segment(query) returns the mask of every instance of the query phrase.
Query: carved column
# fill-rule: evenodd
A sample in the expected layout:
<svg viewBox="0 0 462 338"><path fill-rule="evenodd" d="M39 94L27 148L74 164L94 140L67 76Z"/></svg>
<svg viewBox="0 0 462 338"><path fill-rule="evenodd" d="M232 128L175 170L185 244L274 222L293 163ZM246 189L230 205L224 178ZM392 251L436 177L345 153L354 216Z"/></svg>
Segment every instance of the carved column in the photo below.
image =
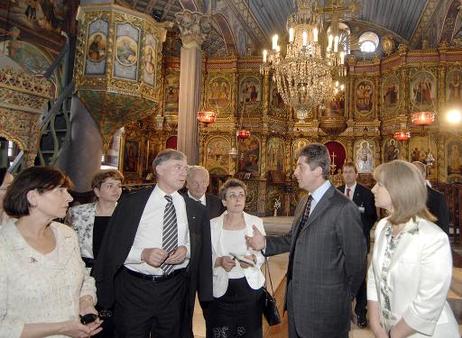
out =
<svg viewBox="0 0 462 338"><path fill-rule="evenodd" d="M175 15L180 30L182 42L180 61L180 81L178 123L178 134L177 149L185 153L190 164L197 164L199 160L199 149L198 122L195 115L200 108L201 82L201 45L205 39L207 34L211 29L209 17L197 12L192 12L187 9L182 12Z"/></svg>

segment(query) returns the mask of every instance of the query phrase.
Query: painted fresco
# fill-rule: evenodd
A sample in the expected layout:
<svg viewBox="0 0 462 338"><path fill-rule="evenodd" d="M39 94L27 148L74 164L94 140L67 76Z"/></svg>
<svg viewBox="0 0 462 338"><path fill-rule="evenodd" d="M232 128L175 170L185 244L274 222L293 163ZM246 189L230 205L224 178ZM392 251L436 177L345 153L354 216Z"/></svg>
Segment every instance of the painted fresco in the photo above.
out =
<svg viewBox="0 0 462 338"><path fill-rule="evenodd" d="M221 77L217 77L210 82L208 90L209 92L208 98L208 102L211 107L226 108L230 104L231 98L231 90L230 85L227 79Z"/></svg>
<svg viewBox="0 0 462 338"><path fill-rule="evenodd" d="M11 41L4 41L0 42L0 54L6 54L12 59L19 64L25 69L34 74L43 74L47 70L51 63L51 61L45 54L45 53L35 46L27 42L15 40L12 44Z"/></svg>
<svg viewBox="0 0 462 338"><path fill-rule="evenodd" d="M451 103L455 102L460 103L460 102L462 98L462 90L461 86L462 78L462 72L458 70L453 70L448 73L447 78L447 84L446 88L447 102Z"/></svg>
<svg viewBox="0 0 462 338"><path fill-rule="evenodd" d="M284 159L285 155L284 148L284 140L280 138L270 138L268 142L267 163L267 170L272 171L272 170L281 172L284 171Z"/></svg>
<svg viewBox="0 0 462 338"><path fill-rule="evenodd" d="M447 171L448 175L462 175L462 142L454 140L447 143Z"/></svg>
<svg viewBox="0 0 462 338"><path fill-rule="evenodd" d="M357 140L354 147L355 159L355 163L359 173L372 173L374 168L374 160L375 146L373 142L366 140Z"/></svg>
<svg viewBox="0 0 462 338"><path fill-rule="evenodd" d="M208 143L206 147L206 168L210 170L218 168L222 168L226 172L228 172L229 160L229 151L231 147L230 143L227 139L220 137L216 137L211 139Z"/></svg>
<svg viewBox="0 0 462 338"><path fill-rule="evenodd" d="M0 12L3 17L9 17L9 20L17 23L34 31L41 32L57 33L61 31L63 26L66 6L66 2L63 0L17 0L13 1L8 1L8 6Z"/></svg>
<svg viewBox="0 0 462 338"><path fill-rule="evenodd" d="M128 79L137 80L137 68L139 56L138 46L140 31L132 25L124 23L116 25L116 32L117 30L115 49L114 76Z"/></svg>
<svg viewBox="0 0 462 338"><path fill-rule="evenodd" d="M244 140L240 141L238 146L239 148L239 161L238 159L239 167L239 172L250 173L254 175L258 175L259 171L259 161L260 157L259 140L255 136L251 136Z"/></svg>
<svg viewBox="0 0 462 338"><path fill-rule="evenodd" d="M278 91L276 86L274 82L272 80L271 85L271 93L270 104L273 109L278 109L276 110L283 109L284 107L284 102L281 96Z"/></svg>
<svg viewBox="0 0 462 338"><path fill-rule="evenodd" d="M418 72L415 76L411 83L410 88L411 92L410 94L412 103L416 108L423 109L432 108L436 97L436 91L435 80L432 74L427 72Z"/></svg>
<svg viewBox="0 0 462 338"><path fill-rule="evenodd" d="M260 103L261 99L261 87L260 80L255 77L247 77L242 80L239 87L239 102L248 105L255 105Z"/></svg>
<svg viewBox="0 0 462 338"><path fill-rule="evenodd" d="M105 20L97 19L89 25L88 35L89 33L88 44L88 50L86 56L85 73L91 75L100 75L105 74L106 66L106 52L107 44L108 24Z"/></svg>
<svg viewBox="0 0 462 338"><path fill-rule="evenodd" d="M177 113L179 108L179 74L170 74L165 77L165 90L164 94L165 102L165 109L164 107L166 113Z"/></svg>
<svg viewBox="0 0 462 338"><path fill-rule="evenodd" d="M157 58L157 39L151 34L147 34L145 39L144 58L143 81L151 85L155 86L155 81L156 75L155 73L157 61L156 56Z"/></svg>
<svg viewBox="0 0 462 338"><path fill-rule="evenodd" d="M329 104L327 109L325 110L323 115L328 116L344 116L345 106L345 95L343 91L339 93L331 100Z"/></svg>
<svg viewBox="0 0 462 338"><path fill-rule="evenodd" d="M383 160L384 162L388 162L394 160L399 159L400 150L397 141L393 139L390 139L385 142L384 141L383 152Z"/></svg>
<svg viewBox="0 0 462 338"><path fill-rule="evenodd" d="M124 173L136 173L138 168L138 164L140 155L139 142L137 141L128 140L125 142L124 153L124 160L123 169Z"/></svg>
<svg viewBox="0 0 462 338"><path fill-rule="evenodd" d="M362 81L357 84L355 91L355 100L356 110L361 113L366 113L371 111L373 106L373 92L374 88L372 83L369 81Z"/></svg>
<svg viewBox="0 0 462 338"><path fill-rule="evenodd" d="M399 97L399 81L396 76L392 76L385 79L382 86L382 98L383 106L384 110L391 111L389 110L394 110L398 107Z"/></svg>

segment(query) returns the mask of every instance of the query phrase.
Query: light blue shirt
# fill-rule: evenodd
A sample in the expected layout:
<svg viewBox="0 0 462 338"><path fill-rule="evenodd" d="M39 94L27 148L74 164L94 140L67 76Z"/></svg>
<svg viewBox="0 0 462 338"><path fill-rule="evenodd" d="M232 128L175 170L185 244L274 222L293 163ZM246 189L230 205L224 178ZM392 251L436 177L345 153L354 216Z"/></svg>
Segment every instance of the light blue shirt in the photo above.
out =
<svg viewBox="0 0 462 338"><path fill-rule="evenodd" d="M325 193L331 186L331 184L329 180L326 180L324 183L313 192L312 191L311 195L313 199L311 203L310 214L312 213L314 209Z"/></svg>

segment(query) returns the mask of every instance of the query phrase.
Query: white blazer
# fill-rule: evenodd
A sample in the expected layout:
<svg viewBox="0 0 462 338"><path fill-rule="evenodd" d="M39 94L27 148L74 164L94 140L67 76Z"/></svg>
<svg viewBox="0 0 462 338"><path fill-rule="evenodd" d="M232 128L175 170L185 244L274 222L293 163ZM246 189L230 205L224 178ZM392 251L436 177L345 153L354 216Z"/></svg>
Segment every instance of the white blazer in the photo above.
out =
<svg viewBox="0 0 462 338"><path fill-rule="evenodd" d="M387 276L387 284L392 318L388 319L384 318L381 309L380 314L381 323L387 331L402 318L412 328L417 331L411 338L424 337L453 338L460 337L456 320L446 300L451 280L452 270L452 257L448 237L438 226L424 219L417 217L416 221L410 220L403 229L397 246L391 259L390 267ZM367 295L368 300L379 302L379 309L384 308L384 298L380 291L385 282L382 276L382 269L385 251L387 245L385 231L388 218L384 218L377 225L375 232L375 243L368 272Z"/></svg>
<svg viewBox="0 0 462 338"><path fill-rule="evenodd" d="M213 279L213 296L216 298L223 296L226 292L228 287L228 273L221 267L215 267L215 262L218 257L229 255L229 252L226 251L223 246L223 240L225 240L222 235L223 229L224 215L228 213L226 211L220 216L215 218L210 221L211 229L212 253ZM252 289L257 290L261 288L264 284L265 278L260 268L265 261L264 257L260 251L255 251L249 248L249 255L253 253L256 257L256 263L255 267L250 267L242 270L249 285ZM260 232L265 236L265 232L262 219L244 212L244 218L246 226L246 234L249 236L253 236L253 230L252 226L255 225Z"/></svg>
<svg viewBox="0 0 462 338"><path fill-rule="evenodd" d="M66 221L69 225L71 225L76 232L78 237L82 257L90 258L94 258L93 249L93 233L94 223L96 212L96 202L92 202L94 203L89 203L75 206L68 209L68 213Z"/></svg>

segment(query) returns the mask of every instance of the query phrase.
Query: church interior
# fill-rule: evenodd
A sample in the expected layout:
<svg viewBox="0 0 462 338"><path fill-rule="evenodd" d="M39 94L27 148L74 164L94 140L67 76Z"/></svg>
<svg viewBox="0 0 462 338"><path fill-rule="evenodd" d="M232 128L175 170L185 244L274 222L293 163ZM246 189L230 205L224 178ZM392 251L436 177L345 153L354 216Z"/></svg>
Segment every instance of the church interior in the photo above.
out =
<svg viewBox="0 0 462 338"><path fill-rule="evenodd" d="M454 273L450 299L460 325L462 318L462 230L462 0L82 0L7 0L0 3L0 166L15 172L34 165L49 165L59 167L73 180L75 200L87 201L91 195L91 176L101 168L117 168L125 175L124 189L133 190L156 184L150 163L162 149L175 148L186 153L189 164L203 165L210 173L210 192L217 194L220 185L230 177L242 179L248 187L246 211L268 219L278 232L281 224L289 219L302 195L293 176L299 150L311 142L326 144L331 157L330 181L337 186L342 184L342 165L347 161L354 162L359 172L358 182L370 187L374 186L373 171L379 164L393 160L420 161L427 165L427 178L435 188L444 193L450 212L450 240L453 247ZM266 331L268 337L285 337L272 328ZM274 267L281 270L280 282L286 258ZM352 337L370 337L361 333L357 330Z"/></svg>

